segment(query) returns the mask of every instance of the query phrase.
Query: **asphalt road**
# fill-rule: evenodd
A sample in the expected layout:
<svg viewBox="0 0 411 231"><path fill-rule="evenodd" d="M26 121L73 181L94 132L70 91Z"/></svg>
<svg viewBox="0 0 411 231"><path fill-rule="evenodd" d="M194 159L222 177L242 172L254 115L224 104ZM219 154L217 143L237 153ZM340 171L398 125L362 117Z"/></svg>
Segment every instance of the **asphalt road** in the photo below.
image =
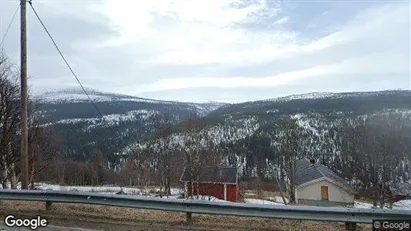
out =
<svg viewBox="0 0 411 231"><path fill-rule="evenodd" d="M72 220L63 220L53 219L49 221L54 225L49 225L46 227L40 227L35 230L42 231L98 231L109 231L113 230L120 231L161 231L168 230L166 231L183 230L198 230L205 231L214 230L218 231L225 230L227 229L216 229L208 227L195 226L195 225L190 226L183 223L179 224L171 223L157 223L135 222L126 222L97 219L77 220L75 218ZM3 220L0 223L0 231L10 231L8 230L17 231L26 231L31 230L30 228L12 227L7 227Z"/></svg>
<svg viewBox="0 0 411 231"><path fill-rule="evenodd" d="M79 228L60 226L50 225L46 227L41 227L36 230L43 231L65 231L63 230L72 231L96 231L99 229L89 229ZM30 228L12 227L7 227L3 221L1 222L0 223L0 230L3 231L26 231L31 230Z"/></svg>

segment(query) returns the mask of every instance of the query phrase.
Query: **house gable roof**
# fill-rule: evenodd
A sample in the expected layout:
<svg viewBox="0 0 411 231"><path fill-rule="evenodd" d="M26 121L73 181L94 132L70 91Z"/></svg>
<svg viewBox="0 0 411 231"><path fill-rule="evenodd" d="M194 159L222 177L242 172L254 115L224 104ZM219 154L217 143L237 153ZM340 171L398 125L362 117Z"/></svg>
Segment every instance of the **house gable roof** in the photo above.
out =
<svg viewBox="0 0 411 231"><path fill-rule="evenodd" d="M345 180L340 177L332 171L327 167L323 165L318 163L311 165L310 161L306 159L301 159L296 162L296 170L295 181L297 187L302 187L308 185L312 182L314 183L321 179L329 179L329 181L334 183L345 189L351 190L351 187L347 184Z"/></svg>
<svg viewBox="0 0 411 231"><path fill-rule="evenodd" d="M226 167L210 166L206 166L201 168L198 181L200 182L207 183L218 183L233 184L237 184L237 169L234 167ZM191 182L191 178L189 169L185 166L182 176L181 175L180 181L189 182Z"/></svg>

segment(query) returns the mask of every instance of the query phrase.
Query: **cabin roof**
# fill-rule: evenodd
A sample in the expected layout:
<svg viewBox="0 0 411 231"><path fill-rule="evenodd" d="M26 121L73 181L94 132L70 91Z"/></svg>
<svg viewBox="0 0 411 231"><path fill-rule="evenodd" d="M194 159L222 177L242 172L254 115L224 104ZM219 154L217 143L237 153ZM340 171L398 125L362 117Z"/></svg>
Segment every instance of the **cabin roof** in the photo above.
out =
<svg viewBox="0 0 411 231"><path fill-rule="evenodd" d="M348 189L352 188L347 184L345 180L340 177L326 166L318 163L315 163L313 166L308 159L301 159L297 161L296 162L296 169L295 182L296 186L303 185L316 180L324 177L330 179L344 188Z"/></svg>

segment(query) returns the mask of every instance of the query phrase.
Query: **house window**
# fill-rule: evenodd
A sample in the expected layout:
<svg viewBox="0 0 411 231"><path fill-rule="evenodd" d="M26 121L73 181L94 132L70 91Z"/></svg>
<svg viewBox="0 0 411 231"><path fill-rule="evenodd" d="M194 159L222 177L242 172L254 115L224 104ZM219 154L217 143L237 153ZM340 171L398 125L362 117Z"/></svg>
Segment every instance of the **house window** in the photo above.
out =
<svg viewBox="0 0 411 231"><path fill-rule="evenodd" d="M324 200L328 200L328 186L321 186L321 199Z"/></svg>

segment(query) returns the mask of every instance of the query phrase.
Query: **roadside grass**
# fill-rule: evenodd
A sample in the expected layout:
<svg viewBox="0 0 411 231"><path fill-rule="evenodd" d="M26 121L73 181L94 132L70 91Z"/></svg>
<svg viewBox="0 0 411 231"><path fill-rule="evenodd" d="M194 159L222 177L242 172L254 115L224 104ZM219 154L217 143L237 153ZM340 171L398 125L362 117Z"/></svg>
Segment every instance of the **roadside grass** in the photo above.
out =
<svg viewBox="0 0 411 231"><path fill-rule="evenodd" d="M33 216L40 215L48 218L51 224L56 223L67 222L74 226L78 226L81 222L76 221L87 221L92 220L97 223L104 224L108 227L114 228L119 224L128 224L132 225L141 224L160 224L164 226L176 227L177 226L183 229L193 229L202 228L210 230L305 230L309 231L328 230L344 230L344 223L322 222L293 220L257 218L245 217L224 216L193 214L193 223L188 225L185 221L185 214L183 213L136 209L108 206L93 205L73 204L53 203L51 211L45 211L45 202L8 201L2 200L0 207L0 213L3 219L8 214L24 216ZM359 230L372 230L371 225L360 225Z"/></svg>

